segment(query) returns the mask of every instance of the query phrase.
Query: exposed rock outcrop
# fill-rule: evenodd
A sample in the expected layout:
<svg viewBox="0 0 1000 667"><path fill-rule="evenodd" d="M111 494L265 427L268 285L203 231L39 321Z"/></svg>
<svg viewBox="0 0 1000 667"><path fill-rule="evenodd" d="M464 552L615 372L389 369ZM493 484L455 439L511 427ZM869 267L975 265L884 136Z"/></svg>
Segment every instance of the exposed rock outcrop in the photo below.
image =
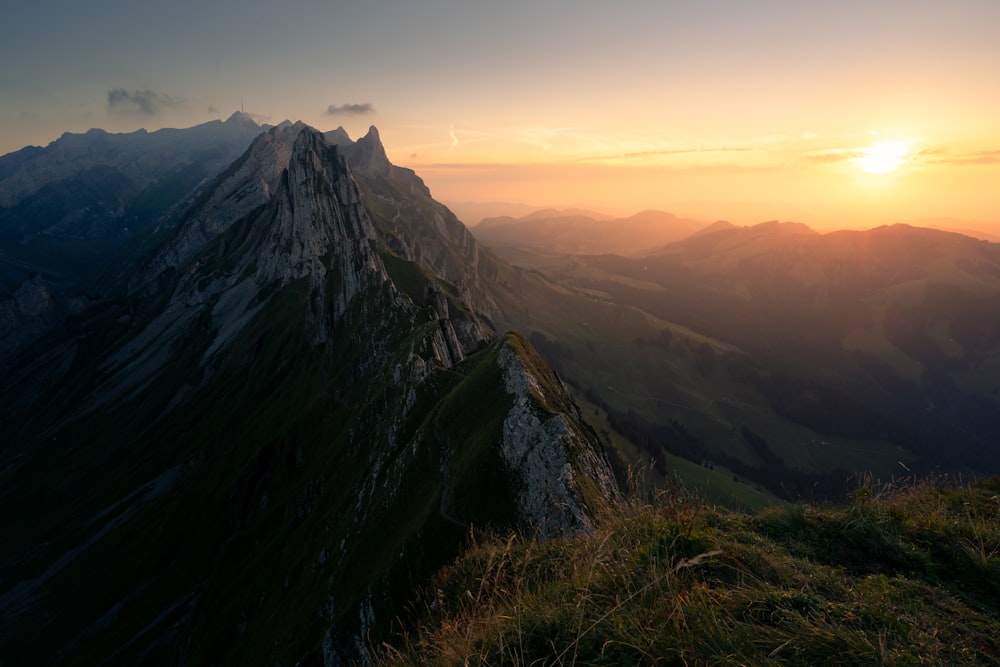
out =
<svg viewBox="0 0 1000 667"><path fill-rule="evenodd" d="M416 186L400 189L391 180L411 178L388 163L375 131L358 144L334 146L312 128L289 122L259 137L151 249L148 262L129 277L130 294L118 303L80 304L56 355L21 385L19 432L0 427L0 517L17 533L0 548L0 586L0 646L26 636L13 661L68 662L203 662L364 663L370 646L393 630L394 619L436 569L453 559L468 536L468 524L523 528L546 538L584 529L617 491L595 436L585 426L557 377L519 334L498 340L468 296L476 282L476 245L450 214ZM3 304L0 327L46 318L53 302L41 283L30 283ZM13 519L28 506L39 509L30 523ZM14 411L5 399L0 426L11 423ZM55 622L50 604L66 612ZM389 225L385 211L400 213Z"/></svg>
<svg viewBox="0 0 1000 667"><path fill-rule="evenodd" d="M352 142L342 128L326 134L326 139L340 147L368 199L371 215L384 243L400 255L455 285L461 299L490 322L500 314L491 296L491 285L497 274L494 256L482 249L468 229L449 209L432 198L430 191L415 171L389 163L376 127L372 127L364 137Z"/></svg>
<svg viewBox="0 0 1000 667"><path fill-rule="evenodd" d="M509 335L508 341L500 351L497 362L502 370L506 391L514 396L514 404L504 420L501 452L505 463L519 483L517 504L525 524L547 538L591 528L594 513L600 509L587 504L610 502L618 498L617 485L597 438L581 424L579 415L568 396L556 377L533 353L524 351L525 342L516 335ZM587 487L592 489L588 500Z"/></svg>

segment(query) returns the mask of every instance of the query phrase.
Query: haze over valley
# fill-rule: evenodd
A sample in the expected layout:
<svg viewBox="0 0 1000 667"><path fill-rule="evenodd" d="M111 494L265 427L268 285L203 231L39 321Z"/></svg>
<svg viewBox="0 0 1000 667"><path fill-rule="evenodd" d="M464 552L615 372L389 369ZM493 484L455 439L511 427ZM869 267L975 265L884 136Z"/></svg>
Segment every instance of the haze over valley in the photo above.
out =
<svg viewBox="0 0 1000 667"><path fill-rule="evenodd" d="M478 664L994 664L1000 655L1000 176L998 6L993 2L845 4L817 7L775 0L682 7L647 2L477 6L438 0L420 5L365 3L130 8L14 7L0 53L23 65L0 73L0 534L0 664L359 665Z"/></svg>

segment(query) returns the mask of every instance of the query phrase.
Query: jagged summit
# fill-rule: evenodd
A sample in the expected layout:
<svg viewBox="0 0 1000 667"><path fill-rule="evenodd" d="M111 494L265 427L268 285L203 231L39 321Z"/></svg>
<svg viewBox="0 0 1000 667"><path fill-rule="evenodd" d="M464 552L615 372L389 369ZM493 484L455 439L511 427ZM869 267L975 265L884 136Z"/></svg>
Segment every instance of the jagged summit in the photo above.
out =
<svg viewBox="0 0 1000 667"><path fill-rule="evenodd" d="M342 126L338 126L335 130L327 131L324 136L329 144L333 145L348 145L354 143L347 132Z"/></svg>
<svg viewBox="0 0 1000 667"><path fill-rule="evenodd" d="M253 119L251 115L241 111L235 111L223 122L226 124L252 126L259 127L259 124Z"/></svg>
<svg viewBox="0 0 1000 667"><path fill-rule="evenodd" d="M59 328L50 327L31 342L36 345L0 375L0 526L0 645L11 663L362 664L438 568L454 559L475 526L552 537L586 529L618 492L600 444L558 378L519 333L497 336L487 325L489 259L448 209L433 201L413 172L390 165L375 129L356 142L337 143L299 121L264 131L175 214L145 230L146 256L117 265L129 289L90 304ZM45 329L47 287L40 283L19 292L18 319Z"/></svg>
<svg viewBox="0 0 1000 667"><path fill-rule="evenodd" d="M395 172L399 173L401 168L392 165L388 159L377 128L372 125L366 135L353 142L342 126L324 135L327 141L333 145L339 146L347 157L354 171L369 177L388 178Z"/></svg>

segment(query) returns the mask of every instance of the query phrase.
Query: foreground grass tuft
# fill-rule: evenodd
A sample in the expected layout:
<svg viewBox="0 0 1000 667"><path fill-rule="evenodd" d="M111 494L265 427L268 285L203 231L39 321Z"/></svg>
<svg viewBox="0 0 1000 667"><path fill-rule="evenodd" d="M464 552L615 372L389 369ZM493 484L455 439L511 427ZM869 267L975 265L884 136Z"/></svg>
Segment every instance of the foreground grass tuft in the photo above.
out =
<svg viewBox="0 0 1000 667"><path fill-rule="evenodd" d="M574 665L679 664L817 665L1000 664L1000 478L960 485L923 482L887 491L864 486L847 507L787 506L747 515L671 497L652 504L632 504L602 523L592 534L540 543L516 536L479 542L434 579L418 630L381 649L383 665Z"/></svg>

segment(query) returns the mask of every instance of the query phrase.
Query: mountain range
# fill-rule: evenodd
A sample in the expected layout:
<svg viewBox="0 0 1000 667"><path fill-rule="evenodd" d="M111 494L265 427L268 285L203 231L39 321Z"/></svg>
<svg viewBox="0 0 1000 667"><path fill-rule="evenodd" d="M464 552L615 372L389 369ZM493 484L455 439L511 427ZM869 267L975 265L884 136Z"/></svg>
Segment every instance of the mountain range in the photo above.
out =
<svg viewBox="0 0 1000 667"><path fill-rule="evenodd" d="M724 469L788 498L843 494L845 480L868 470L884 477L941 469L990 474L1000 469L997 445L1000 381L1000 246L956 233L901 225L821 234L801 224L772 222L746 227L717 225L641 257L532 254L526 249L502 253L565 290L578 309L641 313L615 330L591 325L597 317L582 317L566 327L539 309L524 329L541 332L540 347L560 372L571 380L651 457L663 463L670 454ZM601 355L586 355L590 347L602 350Z"/></svg>
<svg viewBox="0 0 1000 667"><path fill-rule="evenodd" d="M102 277L40 265L2 301L5 327L20 334L3 351L0 519L6 536L0 549L0 645L5 663L332 663L365 659L388 633L418 586L456 554L472 530L514 530L550 537L587 529L594 515L619 494L602 446L557 378L521 334L497 332L490 324L491 303L482 283L490 268L465 228L433 199L413 172L389 164L375 130L354 143L341 131L324 135L300 123L287 123L256 134L248 148L208 182L185 179L175 201L137 226L135 243L101 247ZM97 169L131 174L138 192L153 172L127 172L125 155L142 155L151 133L114 138L93 133L60 139L7 178L64 193ZM128 206L96 210L89 196L69 201L61 224L28 228L23 217L5 216L4 233L35 248L73 238L111 239ZM174 171L201 174L204 155L183 152L206 132L205 126L178 133ZM88 144L93 165L80 174L60 167L64 142ZM8 263L25 268L28 252Z"/></svg>
<svg viewBox="0 0 1000 667"><path fill-rule="evenodd" d="M704 227L706 223L678 217L670 213L653 210L643 211L627 217L614 217L580 209L542 209L517 218L507 216L484 218L472 230L478 241L492 247L517 246L555 253L588 255L603 254L634 255L684 238Z"/></svg>
<svg viewBox="0 0 1000 667"><path fill-rule="evenodd" d="M341 128L324 134L299 122L264 127L237 115L193 128L114 136L97 130L0 157L0 526L0 660L7 664L204 663L337 664L370 661L417 623L435 574L474 544L517 533L555 546L565 536L592 534L627 482L657 493L678 479L711 500L744 508L842 496L866 476L999 473L1000 251L995 243L910 225L823 234L797 223L702 224L655 211L618 219L577 211L548 211L466 227L411 170L390 163L376 128L354 141Z"/></svg>

